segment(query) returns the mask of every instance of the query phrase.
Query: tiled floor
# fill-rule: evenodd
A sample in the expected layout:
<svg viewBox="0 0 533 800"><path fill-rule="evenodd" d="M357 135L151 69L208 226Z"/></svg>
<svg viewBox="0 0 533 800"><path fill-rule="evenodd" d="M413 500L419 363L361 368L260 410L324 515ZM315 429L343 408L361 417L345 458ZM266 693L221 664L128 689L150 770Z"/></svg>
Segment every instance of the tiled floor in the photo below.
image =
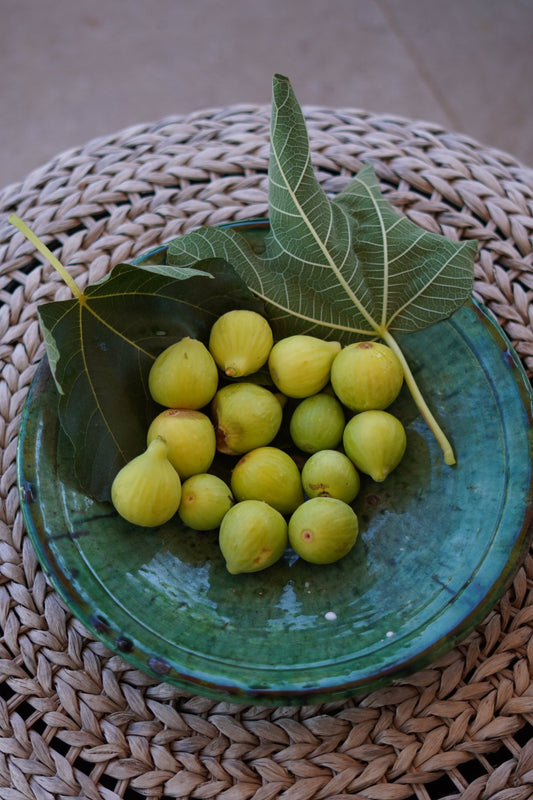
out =
<svg viewBox="0 0 533 800"><path fill-rule="evenodd" d="M359 108L431 121L506 151L533 167L533 0L193 0L0 0L0 188L17 180L62 151L133 124L205 108L242 102L269 103L272 73L279 72L289 75L301 104Z"/></svg>

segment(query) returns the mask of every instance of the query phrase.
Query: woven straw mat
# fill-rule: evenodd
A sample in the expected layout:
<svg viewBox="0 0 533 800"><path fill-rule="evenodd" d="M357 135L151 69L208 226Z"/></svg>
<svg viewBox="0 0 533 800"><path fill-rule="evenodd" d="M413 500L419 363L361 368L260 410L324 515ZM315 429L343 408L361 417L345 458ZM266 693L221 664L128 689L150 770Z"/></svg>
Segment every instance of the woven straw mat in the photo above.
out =
<svg viewBox="0 0 533 800"><path fill-rule="evenodd" d="M432 666L390 686L358 698L315 706L293 707L242 706L193 696L138 672L95 640L67 610L48 584L25 533L17 494L15 456L19 418L36 365L44 351L37 319L38 304L71 297L67 287L6 218L14 211L48 244L81 286L100 279L115 265L196 226L266 216L270 107L241 105L144 123L64 153L0 193L1 473L0 580L0 798L7 800L48 800L52 798L187 798L231 800L340 800L347 797L392 800L443 798L514 800L533 797L533 639L533 561L530 554L499 604L467 639ZM335 195L366 162L372 162L389 201L421 227L457 239L476 239L480 245L475 274L475 294L497 316L529 373L533 375L533 273L531 237L533 226L533 172L509 156L431 124L359 111L306 107L311 150L320 183Z"/></svg>

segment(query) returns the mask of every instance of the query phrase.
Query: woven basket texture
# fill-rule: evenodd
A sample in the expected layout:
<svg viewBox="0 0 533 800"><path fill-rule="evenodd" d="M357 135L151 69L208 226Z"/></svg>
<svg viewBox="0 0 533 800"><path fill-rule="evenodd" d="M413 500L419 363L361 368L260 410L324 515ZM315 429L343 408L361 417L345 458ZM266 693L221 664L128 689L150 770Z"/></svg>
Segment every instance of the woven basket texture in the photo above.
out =
<svg viewBox="0 0 533 800"><path fill-rule="evenodd" d="M38 304L71 296L67 287L6 218L16 211L69 269L80 286L101 279L113 266L196 226L266 216L270 107L239 105L141 124L64 153L0 193L0 411L1 474L0 563L0 798L7 800L181 798L233 800L451 799L474 800L524 800L533 796L533 560L529 554L499 604L468 637L435 664L391 686L351 700L306 707L240 706L191 695L139 673L96 641L67 610L47 582L23 527L16 484L15 452L20 415L37 362L44 353L37 317ZM366 161L373 164L389 201L421 227L457 239L474 239L480 242L475 277L475 295L491 309L513 343L530 377L533 373L533 172L510 156L429 123L347 109L304 107L317 176L328 193L337 194Z"/></svg>

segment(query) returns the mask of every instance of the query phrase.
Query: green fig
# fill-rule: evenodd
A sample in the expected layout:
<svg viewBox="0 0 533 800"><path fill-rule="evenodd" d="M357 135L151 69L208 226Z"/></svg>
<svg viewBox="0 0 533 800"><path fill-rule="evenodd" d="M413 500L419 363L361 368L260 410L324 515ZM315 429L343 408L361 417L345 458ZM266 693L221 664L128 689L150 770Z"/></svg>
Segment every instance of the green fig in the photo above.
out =
<svg viewBox="0 0 533 800"><path fill-rule="evenodd" d="M383 343L370 341L352 344L345 347L336 355L331 368L331 382L334 392L342 403L352 411L361 411L375 409L383 410L392 404L398 395L403 384L403 371L400 361L392 349Z"/></svg>
<svg viewBox="0 0 533 800"><path fill-rule="evenodd" d="M320 496L330 496L350 504L356 497L360 488L360 477L352 461L344 454L337 450L321 450L310 456L304 464L301 475L304 492L310 498Z"/></svg>
<svg viewBox="0 0 533 800"><path fill-rule="evenodd" d="M273 381L279 390L288 397L297 398L303 398L315 394L323 389L329 381L331 364L341 347L339 342L323 340L313 336L296 334L277 341L272 348L268 361L269 370Z"/></svg>
<svg viewBox="0 0 533 800"><path fill-rule="evenodd" d="M168 446L162 438L156 437L148 446L144 452L129 462L118 472L113 481L111 489L111 498L116 511L125 519L133 524L145 527L155 527L163 524L172 518L179 508L181 496L181 482L178 474L167 458Z"/></svg>
<svg viewBox="0 0 533 800"><path fill-rule="evenodd" d="M216 450L216 440L214 427L209 417L202 412L196 410L182 409L167 409L156 416L149 427L147 435L148 444L158 436L163 438L168 444L168 456L169 460L179 474L182 480L194 474L207 472L212 464Z"/></svg>
<svg viewBox="0 0 533 800"><path fill-rule="evenodd" d="M185 525L197 531L206 531L218 528L227 512L234 504L234 498L228 485L216 475L208 473L199 473L187 478L182 485L181 501L178 511L180 518Z"/></svg>
<svg viewBox="0 0 533 800"><path fill-rule="evenodd" d="M184 337L163 351L155 360L149 372L149 390L152 397L157 403L168 408L201 409L211 401L218 387L218 371L215 361L204 344L200 341L190 337Z"/></svg>
<svg viewBox="0 0 533 800"><path fill-rule="evenodd" d="M212 416L216 434L217 449L223 453L231 455L241 455L255 448L269 444L277 434L281 425L283 413L281 404L277 396L265 387L249 382L229 384L218 390L211 405Z"/></svg>
<svg viewBox="0 0 533 800"><path fill-rule="evenodd" d="M350 419L346 426L343 437L344 450L357 469L369 475L375 482L382 482L397 467L404 455L406 447L406 432L400 420L385 410L370 410L361 412Z"/></svg>
<svg viewBox="0 0 533 800"><path fill-rule="evenodd" d="M229 574L256 572L267 568L280 559L286 549L288 541L287 524L282 514L264 502L256 500L247 500L237 503L227 512L222 521L219 532L219 544Z"/></svg>
<svg viewBox="0 0 533 800"><path fill-rule="evenodd" d="M351 506L338 499L327 497L315 497L300 505L289 519L288 528L289 543L295 552L304 560L316 564L329 564L338 561L350 552L358 537L358 518Z"/></svg>
<svg viewBox="0 0 533 800"><path fill-rule="evenodd" d="M235 378L249 375L259 370L266 362L273 344L273 335L269 324L266 319L256 312L245 309L235 309L224 314L215 322L211 329L209 341L209 349L220 369L229 377Z"/></svg>
<svg viewBox="0 0 533 800"><path fill-rule="evenodd" d="M276 447L264 446L253 450L244 455L234 467L231 478L231 486L233 494L238 501L252 499L264 501L283 514L292 513L304 500L300 472L294 460L284 451Z"/></svg>
<svg viewBox="0 0 533 800"><path fill-rule="evenodd" d="M289 430L292 440L297 447L305 452L312 453L326 449L335 449L341 441L345 423L345 418L342 406L337 397L324 393L319 393L301 400L291 415Z"/></svg>

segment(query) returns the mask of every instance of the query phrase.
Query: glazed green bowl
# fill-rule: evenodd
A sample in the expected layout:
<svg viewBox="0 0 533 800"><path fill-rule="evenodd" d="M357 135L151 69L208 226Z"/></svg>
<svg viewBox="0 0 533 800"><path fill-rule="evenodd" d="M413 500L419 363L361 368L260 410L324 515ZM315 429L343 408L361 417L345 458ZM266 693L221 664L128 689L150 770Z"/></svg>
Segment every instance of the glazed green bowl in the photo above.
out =
<svg viewBox="0 0 533 800"><path fill-rule="evenodd" d="M360 521L360 538L349 555L328 567L306 564L288 550L282 560L264 572L232 576L226 571L215 532L199 533L186 529L177 517L156 531L137 528L118 517L111 506L88 498L73 479L73 452L58 423L56 390L46 358L39 365L23 411L18 448L18 479L25 524L43 568L62 599L92 634L137 668L188 691L242 703L309 704L361 694L423 668L464 638L491 610L510 583L528 549L532 533L532 397L529 381L508 340L489 312L472 300L446 321L402 339L401 344L422 391L455 447L457 465L445 466L439 448L405 388L391 409L407 427L407 452L400 466L380 485L364 477L354 506ZM260 247L267 223L238 225L254 246ZM144 257L160 259L164 246Z"/></svg>

